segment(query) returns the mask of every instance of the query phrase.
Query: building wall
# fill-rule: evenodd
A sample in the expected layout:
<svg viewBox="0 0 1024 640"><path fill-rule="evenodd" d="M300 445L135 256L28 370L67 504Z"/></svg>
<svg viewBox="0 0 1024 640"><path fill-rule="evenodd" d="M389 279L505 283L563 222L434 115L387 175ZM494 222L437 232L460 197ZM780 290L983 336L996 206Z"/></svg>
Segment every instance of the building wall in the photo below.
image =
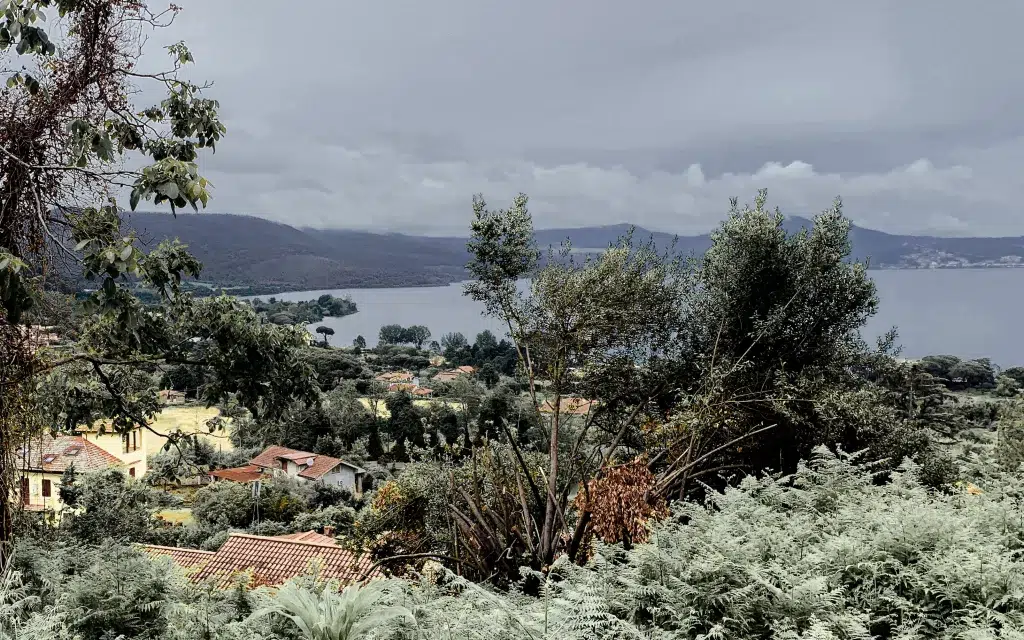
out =
<svg viewBox="0 0 1024 640"><path fill-rule="evenodd" d="M134 441L129 433L129 451L125 452L124 440L121 435L113 433L98 434L94 431L80 431L78 435L102 448L122 461L125 465L124 472L130 476L131 470L135 469L134 478L141 479L148 470L146 450L150 433L147 429L137 429L134 433Z"/></svg>
<svg viewBox="0 0 1024 640"><path fill-rule="evenodd" d="M29 506L49 508L54 511L60 511L63 507L59 497L59 491L62 474L43 472L20 472L18 481L19 503L23 500L20 495L21 477L27 478L29 482ZM50 480L50 496L43 497L43 480Z"/></svg>
<svg viewBox="0 0 1024 640"><path fill-rule="evenodd" d="M325 484L342 487L354 493L357 491L355 470L344 465L338 465L335 469L321 477L321 481Z"/></svg>

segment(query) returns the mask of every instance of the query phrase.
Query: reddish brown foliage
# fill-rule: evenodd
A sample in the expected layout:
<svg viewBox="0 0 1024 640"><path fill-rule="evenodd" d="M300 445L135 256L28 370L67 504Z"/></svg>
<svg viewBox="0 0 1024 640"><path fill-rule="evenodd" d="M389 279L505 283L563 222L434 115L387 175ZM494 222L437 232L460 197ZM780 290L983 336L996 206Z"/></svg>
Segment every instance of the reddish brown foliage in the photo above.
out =
<svg viewBox="0 0 1024 640"><path fill-rule="evenodd" d="M669 515L664 498L653 491L656 481L655 476L649 471L645 459L639 457L628 463L611 468L599 478L590 481L576 496L575 505L580 512L589 511L591 518L590 524L592 532L606 542L613 543L617 542L638 543L646 540L648 533L647 523L652 519L660 519Z"/></svg>

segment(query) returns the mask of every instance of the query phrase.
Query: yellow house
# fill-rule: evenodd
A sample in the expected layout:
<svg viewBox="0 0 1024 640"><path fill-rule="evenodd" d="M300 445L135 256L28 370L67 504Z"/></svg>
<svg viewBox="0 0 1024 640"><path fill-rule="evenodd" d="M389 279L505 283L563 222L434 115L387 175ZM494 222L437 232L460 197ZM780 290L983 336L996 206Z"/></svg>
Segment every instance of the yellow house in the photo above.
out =
<svg viewBox="0 0 1024 640"><path fill-rule="evenodd" d="M147 472L147 436L151 434L147 429L137 428L129 433L123 435L107 430L101 434L97 425L89 428L80 428L76 433L84 439L98 446L108 453L116 457L124 464L127 474L132 477L141 479Z"/></svg>
<svg viewBox="0 0 1024 640"><path fill-rule="evenodd" d="M67 468L73 465L78 473L86 473L111 468L124 468L122 461L95 444L77 436L60 436L55 438L45 434L40 438L34 438L17 451L17 460L19 471L19 500L26 510L38 511L49 510L59 512L63 507L59 497L59 491L62 475Z"/></svg>

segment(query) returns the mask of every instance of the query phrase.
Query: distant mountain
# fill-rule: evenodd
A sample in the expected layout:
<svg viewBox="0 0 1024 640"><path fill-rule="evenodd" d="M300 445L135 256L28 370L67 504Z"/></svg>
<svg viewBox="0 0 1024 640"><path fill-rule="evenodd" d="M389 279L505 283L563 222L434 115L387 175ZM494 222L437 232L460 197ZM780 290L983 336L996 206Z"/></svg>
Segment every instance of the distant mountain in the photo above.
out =
<svg viewBox="0 0 1024 640"><path fill-rule="evenodd" d="M174 217L168 214L139 213L129 216L128 225L136 230L144 242L151 245L168 238L180 238L204 264L203 281L222 286L261 286L289 290L443 285L465 279L466 237L431 237L349 231L297 228L255 217L225 214L191 214ZM851 230L854 258L870 260L871 268L962 268L1024 265L1024 237L986 238L951 238L897 235L855 226ZM578 251L603 249L629 231L628 224L595 227L537 230L536 239L541 248L556 247L567 238ZM676 238L676 250L701 254L711 245L709 233ZM658 248L669 248L675 235L635 228L634 240L652 240ZM784 224L790 232L812 225L807 218L789 217Z"/></svg>

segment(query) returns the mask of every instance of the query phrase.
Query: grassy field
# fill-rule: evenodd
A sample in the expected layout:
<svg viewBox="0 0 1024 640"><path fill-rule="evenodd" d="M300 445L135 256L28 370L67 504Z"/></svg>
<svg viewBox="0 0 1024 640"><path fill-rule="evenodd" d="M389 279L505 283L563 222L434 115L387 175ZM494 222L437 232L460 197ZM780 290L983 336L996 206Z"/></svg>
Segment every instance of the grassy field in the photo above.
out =
<svg viewBox="0 0 1024 640"><path fill-rule="evenodd" d="M210 434L205 423L209 419L219 415L219 410L215 408L208 408L201 406L170 406L164 408L151 426L158 432L165 433L180 429L184 432L201 434L203 438L211 443L216 449L225 451L233 449L228 433L224 431L217 432ZM145 436L147 454L157 453L167 441L151 432Z"/></svg>
<svg viewBox="0 0 1024 640"><path fill-rule="evenodd" d="M175 524L189 525L195 522L190 509L186 508L179 509L167 509L156 513L157 517L170 523Z"/></svg>
<svg viewBox="0 0 1024 640"><path fill-rule="evenodd" d="M415 406L426 408L436 404L444 404L456 411L460 410L464 407L461 402L451 400L439 399L415 399L413 402ZM377 404L377 416L384 419L390 418L390 414L386 407L383 398ZM372 405L369 398L363 397L358 400L368 409L372 409Z"/></svg>

